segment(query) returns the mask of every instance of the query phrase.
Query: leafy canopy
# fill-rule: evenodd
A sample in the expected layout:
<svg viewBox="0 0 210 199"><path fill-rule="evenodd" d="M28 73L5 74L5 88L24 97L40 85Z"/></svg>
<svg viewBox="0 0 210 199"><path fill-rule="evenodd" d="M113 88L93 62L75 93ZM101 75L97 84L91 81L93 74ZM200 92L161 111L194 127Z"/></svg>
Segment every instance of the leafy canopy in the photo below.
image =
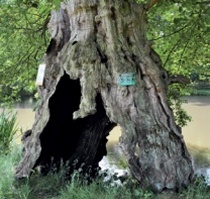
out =
<svg viewBox="0 0 210 199"><path fill-rule="evenodd" d="M52 8L52 4L45 1L40 1L38 5L36 1L5 0L0 2L0 58L0 100L6 102L16 99L22 94L27 93L34 93L36 89L35 87L34 80L36 76L37 67L42 57L49 39L46 33L46 27L49 16L50 10Z"/></svg>
<svg viewBox="0 0 210 199"><path fill-rule="evenodd" d="M154 46L157 51L160 55L162 59L165 68L172 73L177 74L183 74L190 77L192 73L208 73L210 76L209 70L210 60L209 56L210 52L209 43L210 45L210 37L209 33L210 29L210 15L209 11L210 7L210 2L203 0L176 0L172 1L168 0L163 0L149 12L149 27L148 36L150 40L154 41Z"/></svg>
<svg viewBox="0 0 210 199"><path fill-rule="evenodd" d="M25 93L34 94L36 91L35 82L37 68L49 42L49 38L46 31L51 9L58 9L60 4L60 0L0 0L0 79L0 100L6 102L17 98ZM193 74L210 76L209 70L210 62L209 57L210 49L209 47L210 15L208 11L210 8L208 1L202 0L162 0L148 11L148 38L154 42L154 48L160 55L166 69L172 74L183 74L190 77ZM145 0L136 0L140 3L145 3Z"/></svg>

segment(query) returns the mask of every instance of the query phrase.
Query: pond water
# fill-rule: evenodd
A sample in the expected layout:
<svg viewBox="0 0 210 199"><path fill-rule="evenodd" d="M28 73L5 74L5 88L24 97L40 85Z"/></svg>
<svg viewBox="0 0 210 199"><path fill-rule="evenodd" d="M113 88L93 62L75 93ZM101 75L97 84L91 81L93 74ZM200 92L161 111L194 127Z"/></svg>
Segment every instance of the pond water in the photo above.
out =
<svg viewBox="0 0 210 199"><path fill-rule="evenodd" d="M209 145L210 137L210 97L208 96L192 96L185 99L187 99L187 103L183 104L183 108L187 111L192 118L192 119L191 123L190 121L187 126L183 128L183 132L184 138L186 142L188 145L192 145L196 147L200 147L210 149L210 143ZM17 121L19 126L22 127L23 131L24 131L31 128L34 121L34 112L32 108L33 106L33 100L29 99L15 105L14 109L17 113ZM119 127L115 127L111 133L110 131L108 146L110 146L117 143L121 132Z"/></svg>
<svg viewBox="0 0 210 199"><path fill-rule="evenodd" d="M183 128L183 132L186 143L199 147L207 148L210 149L210 142L209 144L210 138L210 96L203 96L197 97L199 96L194 96L189 98L188 99L188 103L183 105L184 109L187 110L188 114L192 116L192 120L187 126Z"/></svg>

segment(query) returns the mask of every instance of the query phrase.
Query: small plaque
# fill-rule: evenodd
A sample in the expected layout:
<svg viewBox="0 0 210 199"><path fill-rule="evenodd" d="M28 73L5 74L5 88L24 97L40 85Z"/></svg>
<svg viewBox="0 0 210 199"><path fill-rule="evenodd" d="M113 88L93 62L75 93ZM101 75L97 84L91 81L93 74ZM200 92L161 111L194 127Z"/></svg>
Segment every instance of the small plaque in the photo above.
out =
<svg viewBox="0 0 210 199"><path fill-rule="evenodd" d="M43 85L44 78L46 65L47 64L43 63L39 65L39 67L36 80L36 85L41 86Z"/></svg>
<svg viewBox="0 0 210 199"><path fill-rule="evenodd" d="M125 74L120 74L118 80L118 85L123 86L134 86L136 84L135 79L135 75L132 73L123 73Z"/></svg>

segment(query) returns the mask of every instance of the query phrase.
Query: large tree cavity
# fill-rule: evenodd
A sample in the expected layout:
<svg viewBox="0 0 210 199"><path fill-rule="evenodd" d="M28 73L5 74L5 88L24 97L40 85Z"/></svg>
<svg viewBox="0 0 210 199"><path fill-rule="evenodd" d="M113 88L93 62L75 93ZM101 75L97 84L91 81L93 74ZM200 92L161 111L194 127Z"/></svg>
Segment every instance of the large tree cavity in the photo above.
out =
<svg viewBox="0 0 210 199"><path fill-rule="evenodd" d="M111 123L106 115L100 95L96 96L96 113L87 117L74 120L72 116L74 111L78 110L81 96L81 88L79 80L71 80L67 74L64 74L61 78L56 88L55 92L49 100L49 109L50 117L46 126L43 130L40 136L41 148L41 153L34 167L41 166L42 173L48 172L51 169L59 169L60 166L65 166L68 173L80 168L85 172L94 176L98 169L98 164L102 157L107 154L106 149L107 135L108 137L109 132L116 124Z"/></svg>
<svg viewBox="0 0 210 199"><path fill-rule="evenodd" d="M98 167L98 163L106 152L105 146L107 133L117 124L122 128L122 134L120 144L133 177L137 179L141 187L151 187L154 191L171 190L176 190L188 185L191 181L193 173L192 161L185 144L180 128L176 125L172 111L167 102L167 88L169 80L167 73L162 67L161 61L156 52L152 49L151 44L146 37L146 17L147 7L142 4L138 4L131 0L76 0L63 2L59 11L52 11L49 25L49 30L51 34L51 41L43 60L47 64L45 76L44 85L38 88L41 99L41 103L37 112L31 135L24 143L25 149L24 156L17 170L17 177L25 177L30 175L32 169L38 165L47 170L52 161L56 164L62 160L68 163L71 172L83 165L85 171L92 167L92 172ZM118 86L118 78L124 73L134 73L135 86Z"/></svg>

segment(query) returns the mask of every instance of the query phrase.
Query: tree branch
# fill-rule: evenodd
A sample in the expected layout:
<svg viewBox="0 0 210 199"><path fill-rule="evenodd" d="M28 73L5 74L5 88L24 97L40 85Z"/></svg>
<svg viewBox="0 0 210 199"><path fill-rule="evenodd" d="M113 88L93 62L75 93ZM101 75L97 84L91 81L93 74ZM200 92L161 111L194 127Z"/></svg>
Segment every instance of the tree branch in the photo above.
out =
<svg viewBox="0 0 210 199"><path fill-rule="evenodd" d="M210 4L210 1L205 1L203 2L196 2L196 4L208 4L206 5Z"/></svg>
<svg viewBox="0 0 210 199"><path fill-rule="evenodd" d="M189 84L190 83L190 79L182 75L173 75L175 76L170 76L167 81L168 86L169 85L175 83L185 84Z"/></svg>
<svg viewBox="0 0 210 199"><path fill-rule="evenodd" d="M156 4L160 2L162 0L149 0L145 5L145 10L147 10L147 11L151 8Z"/></svg>
<svg viewBox="0 0 210 199"><path fill-rule="evenodd" d="M179 29L169 34L165 35L152 39L152 41L160 39L171 36L175 34L180 32L189 26L189 24L186 24L186 25Z"/></svg>

